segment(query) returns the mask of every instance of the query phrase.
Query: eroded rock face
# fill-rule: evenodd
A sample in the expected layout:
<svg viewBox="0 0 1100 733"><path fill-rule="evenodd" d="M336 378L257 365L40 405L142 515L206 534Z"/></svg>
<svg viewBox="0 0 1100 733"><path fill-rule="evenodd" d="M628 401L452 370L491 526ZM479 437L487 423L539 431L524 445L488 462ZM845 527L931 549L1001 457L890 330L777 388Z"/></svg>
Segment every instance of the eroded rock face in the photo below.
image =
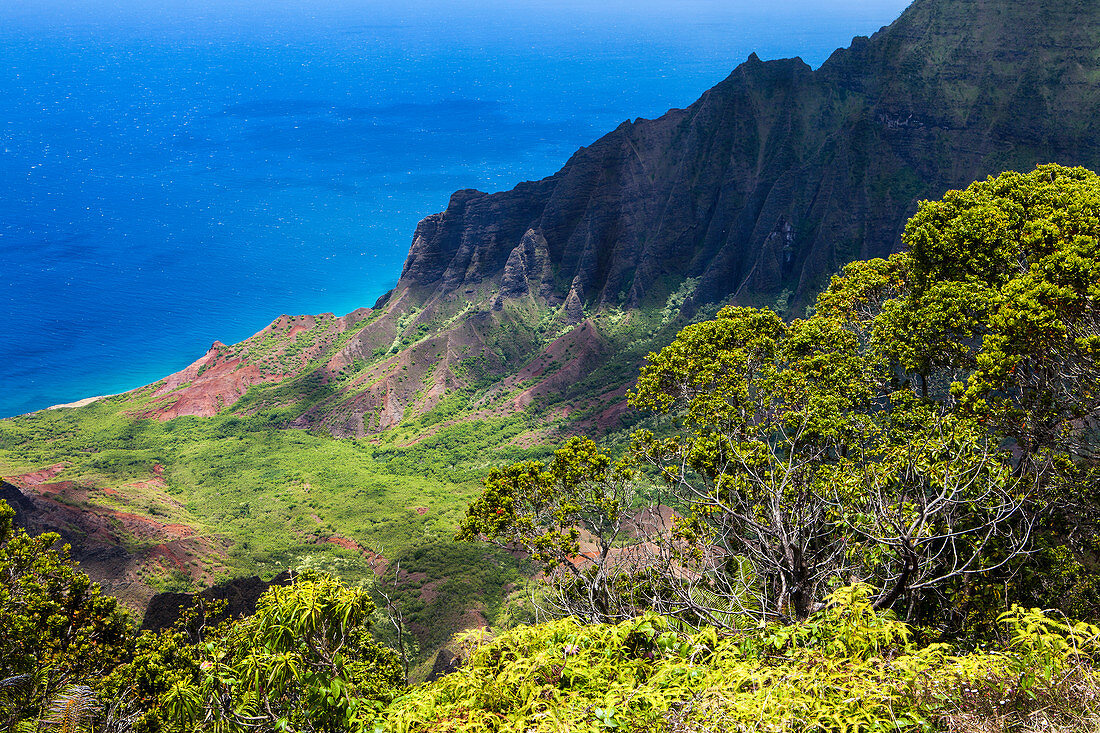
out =
<svg viewBox="0 0 1100 733"><path fill-rule="evenodd" d="M1029 169L1042 161L1100 167L1097 128L1100 97L1095 85L1100 8L1070 0L1036 3L1019 0L918 0L891 26L836 53L816 72L798 59L764 62L753 56L686 110L672 110L658 119L629 121L575 155L553 176L499 194L457 191L445 211L427 218L418 227L398 286L431 299L497 281L502 298L527 295L537 281L539 296L556 305L562 302L575 322L586 308L609 304L637 305L664 282L701 277L695 301L771 302L785 289L796 313L842 264L854 259L885 255L899 248L901 231L917 202L1010 167Z"/></svg>
<svg viewBox="0 0 1100 733"><path fill-rule="evenodd" d="M510 253L502 271L500 296L505 297L518 297L531 293L547 298L552 292L551 281L553 273L546 239L542 232L529 228L516 247Z"/></svg>

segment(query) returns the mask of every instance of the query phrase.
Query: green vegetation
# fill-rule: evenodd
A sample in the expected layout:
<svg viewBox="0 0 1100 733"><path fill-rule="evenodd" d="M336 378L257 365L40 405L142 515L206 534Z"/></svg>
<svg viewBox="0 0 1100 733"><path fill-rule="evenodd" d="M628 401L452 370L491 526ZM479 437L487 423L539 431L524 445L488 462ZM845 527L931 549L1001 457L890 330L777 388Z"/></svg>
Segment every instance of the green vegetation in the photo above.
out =
<svg viewBox="0 0 1100 733"><path fill-rule="evenodd" d="M336 548L319 549L315 537L338 535L392 556L429 540L449 537L476 490L475 482L491 466L547 453L545 448L524 449L506 445L508 439L531 429L531 417L522 415L453 423L448 419L468 405L468 396L460 392L433 412L374 439L338 440L315 432L281 429L281 422L267 413L240 415L227 412L210 418L180 417L164 422L131 418L149 406L148 394L137 393L106 399L81 409L44 411L0 421L0 474L14 475L61 463L66 467L56 480L70 480L93 489L149 480L159 463L166 486L161 492L129 485L118 497L92 492L104 506L145 513L149 506L176 507L169 518L227 538L238 547L229 567L235 572L277 573L304 553L339 552ZM428 437L422 435L427 427L437 428Z"/></svg>
<svg viewBox="0 0 1100 733"><path fill-rule="evenodd" d="M227 578L256 574L269 578L288 568L307 567L331 573L350 583L373 582L379 553L415 575L400 582L394 596L403 605L419 639L420 652L412 661L417 665L469 621L464 612L475 607L487 623L496 625L506 584L519 581L519 564L505 554L457 545L450 540L466 506L477 494L476 480L491 466L546 454L546 448L522 449L500 443L528 429L525 415L445 425L418 443L419 425L394 431L379 440L338 440L324 434L276 428L268 415L223 414L209 418L181 417L165 422L129 418L146 410L148 394L111 398L77 410L50 410L0 422L0 475L16 475L60 463L66 467L54 480L76 482L77 491L53 495L56 501L110 516L110 512L135 513L159 522L189 526L202 541L180 567L152 562L140 568L139 579L156 590L181 591ZM157 533L130 535L119 527L125 549L141 559L164 541ZM434 582L422 599L420 585Z"/></svg>
<svg viewBox="0 0 1100 733"><path fill-rule="evenodd" d="M1002 617L1006 645L999 650L961 653L945 644L915 645L907 625L874 610L863 587L840 589L830 597L828 607L808 621L789 626L771 625L721 637L713 628L683 629L661 616L646 615L614 625L580 624L573 617L533 627L521 626L491 641L473 631L464 638L470 660L463 668L435 684L418 688L395 700L375 725L374 731L413 732L645 731L811 731L1090 730L1097 722L1097 682L1090 662L1095 656L1100 628L1068 623L1016 608Z"/></svg>
<svg viewBox="0 0 1100 733"><path fill-rule="evenodd" d="M200 672L191 679L178 679L159 700L165 720L184 730L242 733L259 729L327 732L346 730L358 716L374 714L390 701L403 676L395 653L373 641L369 633L374 605L366 591L348 588L329 577L307 574L288 587L273 587L260 601L254 615L216 630L195 648Z"/></svg>
<svg viewBox="0 0 1100 733"><path fill-rule="evenodd" d="M0 659L0 692L8 730L18 733L36 731L169 733L281 731L369 733L427 731L671 731L963 731L975 729L1087 731L1100 724L1100 688L1094 667L1100 653L1100 628L1014 607L1001 615L997 644L969 653L942 643L916 644L911 627L873 606L870 587L839 588L811 618L794 624L750 625L734 634L720 634L711 626L690 627L651 613L616 624L582 624L573 618L513 628L492 639L480 630L459 637L466 663L439 682L404 689L397 655L370 638L374 606L366 590L350 588L327 576L305 572L290 586L271 588L252 616L211 628L183 621L189 632L135 633L125 616L59 553L46 547L54 538L34 540L10 528L10 509L0 510L0 590L7 654Z"/></svg>
<svg viewBox="0 0 1100 733"><path fill-rule="evenodd" d="M0 629L0 722L7 731L38 730L37 722L59 716L81 726L92 710L93 698L85 682L106 676L126 655L130 632L127 616L114 599L100 595L99 589L86 575L74 569L65 552L51 549L59 537L49 533L33 538L12 526L13 510L5 503L0 501Z"/></svg>
<svg viewBox="0 0 1100 733"><path fill-rule="evenodd" d="M32 540L0 512L0 620L9 631L0 680L9 729L154 732L669 731L839 731L1096 730L1100 719L1100 582L1096 581L1100 375L1100 177L1081 169L1042 166L1030 174L1007 173L922 205L904 233L909 252L844 268L805 319L786 322L767 309L727 307L684 329L645 365L629 401L656 415L625 444L617 434L604 446L575 436L557 450L519 447L549 405L512 415L501 406L532 383L490 383L487 363L524 352L523 343L570 333L508 321L467 364L472 381L424 412L369 440L342 440L281 427L329 384L318 371L252 393L245 413L157 422L129 417L149 413L149 389L78 410L41 413L0 423L0 467L10 474L59 463L69 505L141 512L229 541L223 566L235 571L305 568L293 584L269 591L253 616L210 628L189 618L181 631L136 635L124 614L54 548L55 535ZM609 316L601 332L559 342L555 360L568 363L586 349L622 345L628 355L681 325L669 319L696 284L668 284L666 310ZM459 637L463 668L438 682L406 688L454 629L491 627ZM527 604L514 594L532 574L517 549L546 572ZM412 344L431 332L410 315L399 333ZM597 382L580 378L564 394L595 398ZM499 548L451 541L456 525L461 540L486 540ZM536 614L558 617L541 625L521 625Z"/></svg>
<svg viewBox="0 0 1100 733"><path fill-rule="evenodd" d="M575 439L558 451L552 463L526 462L490 473L483 496L470 507L460 537L525 548L551 574L562 610L592 621L618 621L650 608L687 622L738 628L747 616L763 622L806 620L836 587L856 578L874 589L873 603L949 635L976 634L1011 602L1025 598L1079 617L1100 617L1100 593L1087 568L1095 566L1097 435L1094 428L1100 409L1100 177L1082 169L1042 166L1030 174L1006 173L921 206L904 233L911 252L848 266L819 298L814 316L786 323L768 309L726 307L712 320L688 326L642 370L631 404L674 418L672 431L635 433L631 452L616 465L592 443ZM652 491L657 485L680 517L641 527L633 519L635 496ZM1048 576L1081 582L1067 595L1064 581L1044 582L1026 571L1038 543ZM569 559L581 555L580 530L593 537L580 567Z"/></svg>
<svg viewBox="0 0 1100 733"><path fill-rule="evenodd" d="M373 588L379 607L391 606L400 612L403 628L398 628L387 615L377 624L376 635L394 649L399 648L398 632L413 635L417 649L407 650L410 667L430 665L436 651L449 642L455 631L483 624L491 627L506 626L528 619L526 615L514 613L516 604L509 604L509 596L533 574L529 563L517 559L509 553L475 544L440 542L421 546L397 555ZM413 677L423 677L427 670L421 669Z"/></svg>

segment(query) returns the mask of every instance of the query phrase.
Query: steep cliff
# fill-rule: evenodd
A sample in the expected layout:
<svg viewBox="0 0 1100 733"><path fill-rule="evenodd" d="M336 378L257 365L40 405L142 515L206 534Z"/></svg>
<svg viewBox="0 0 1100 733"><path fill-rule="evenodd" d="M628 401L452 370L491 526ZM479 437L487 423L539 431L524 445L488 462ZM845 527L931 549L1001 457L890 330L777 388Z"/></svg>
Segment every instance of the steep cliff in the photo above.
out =
<svg viewBox="0 0 1100 733"><path fill-rule="evenodd" d="M670 111L659 119L628 121L573 156L554 176L493 195L468 189L454 193L445 211L425 218L417 228L399 282L375 307L321 354L277 388L261 390L240 406L252 411L297 405L287 413L288 425L322 427L338 435L364 435L431 410L456 390L505 395L511 407L575 399L620 404L624 386L647 349L671 338L671 328L724 302L769 305L788 315L800 315L832 273L848 261L897 251L903 226L919 201L1007 168L1028 169L1044 161L1100 167L1100 6L1083 0L917 0L890 26L835 53L816 71L797 59L763 62L754 55L689 107ZM249 385L240 379L207 409L230 405ZM614 406L592 418L599 427L615 427ZM185 386L177 395L182 404L195 404ZM565 390L587 378L584 390Z"/></svg>
<svg viewBox="0 0 1100 733"><path fill-rule="evenodd" d="M687 109L670 111L659 119L628 122L573 156L555 176L502 193L458 192L443 213L426 218L418 228L396 292L409 290L425 301L491 285L505 299L531 292L579 317L581 310L621 304L637 307L687 276L702 278L694 300L771 300L785 288L792 292L791 308L805 304L839 265L854 259L882 255L900 247L900 230L917 201L1009 167L1029 168L1040 162L1100 164L1097 133L1100 8L1075 0L917 0L893 25L836 53L816 72L797 59L764 63L754 56Z"/></svg>

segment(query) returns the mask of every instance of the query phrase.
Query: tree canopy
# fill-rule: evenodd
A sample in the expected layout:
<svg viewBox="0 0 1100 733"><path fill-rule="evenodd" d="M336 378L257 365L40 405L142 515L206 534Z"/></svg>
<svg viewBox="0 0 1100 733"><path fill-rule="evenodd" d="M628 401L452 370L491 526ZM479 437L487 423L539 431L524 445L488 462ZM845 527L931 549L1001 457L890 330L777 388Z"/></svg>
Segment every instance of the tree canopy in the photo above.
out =
<svg viewBox="0 0 1100 733"><path fill-rule="evenodd" d="M631 451L615 470L630 481L661 484L679 517L668 531L654 532L650 563L636 563L628 572L647 574L648 595L640 601L636 582L628 602L688 618L734 626L747 613L762 619L805 619L836 586L858 581L873 589L872 604L917 616L931 608L951 617L993 579L1018 577L1024 556L1057 546L1068 548L1059 561L1079 565L1092 531L1091 516L1100 390L1098 308L1100 289L1100 178L1085 169L1046 165L1026 174L1010 172L921 204L904 231L905 253L852 264L835 277L808 316L786 323L768 309L728 306L712 320L687 326L661 353L651 354L629 399L639 409L675 417L674 428L635 433ZM603 502L615 509L608 517L631 514L626 498L640 493L590 480L584 487L586 502L569 502L572 513L540 513L527 488L537 483L543 505L565 500L580 486L540 479L582 446L574 441L547 467L531 463L494 472L484 496L470 509L463 533L536 550L580 527L599 535ZM579 563L592 566L590 587L610 596L604 607L623 606L622 585L599 583L605 558L598 556ZM587 463L611 466L611 458L596 454ZM607 543L616 543L615 527L605 524Z"/></svg>

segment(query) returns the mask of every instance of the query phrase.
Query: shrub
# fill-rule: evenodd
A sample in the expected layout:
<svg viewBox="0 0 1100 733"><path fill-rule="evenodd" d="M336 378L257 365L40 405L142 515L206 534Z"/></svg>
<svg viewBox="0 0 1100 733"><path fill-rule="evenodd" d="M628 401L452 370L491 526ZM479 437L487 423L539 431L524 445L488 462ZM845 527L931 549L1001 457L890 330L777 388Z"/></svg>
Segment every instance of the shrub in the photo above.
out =
<svg viewBox="0 0 1100 733"><path fill-rule="evenodd" d="M402 696L364 730L412 733L419 731L652 731L892 731L965 730L979 712L994 731L1043 720L1068 730L1092 730L1098 720L1095 699L1098 688L1089 660L1096 649L1096 627L1061 622L1034 611L1014 611L1004 617L1011 639L1007 649L960 654L945 644L914 645L907 625L873 607L866 585L840 589L829 598L829 607L801 623L786 626L768 625L725 637L711 627L688 629L663 616L649 614L615 625L583 625L571 618L513 630L489 641L481 631L462 637L469 660L454 674Z"/></svg>

